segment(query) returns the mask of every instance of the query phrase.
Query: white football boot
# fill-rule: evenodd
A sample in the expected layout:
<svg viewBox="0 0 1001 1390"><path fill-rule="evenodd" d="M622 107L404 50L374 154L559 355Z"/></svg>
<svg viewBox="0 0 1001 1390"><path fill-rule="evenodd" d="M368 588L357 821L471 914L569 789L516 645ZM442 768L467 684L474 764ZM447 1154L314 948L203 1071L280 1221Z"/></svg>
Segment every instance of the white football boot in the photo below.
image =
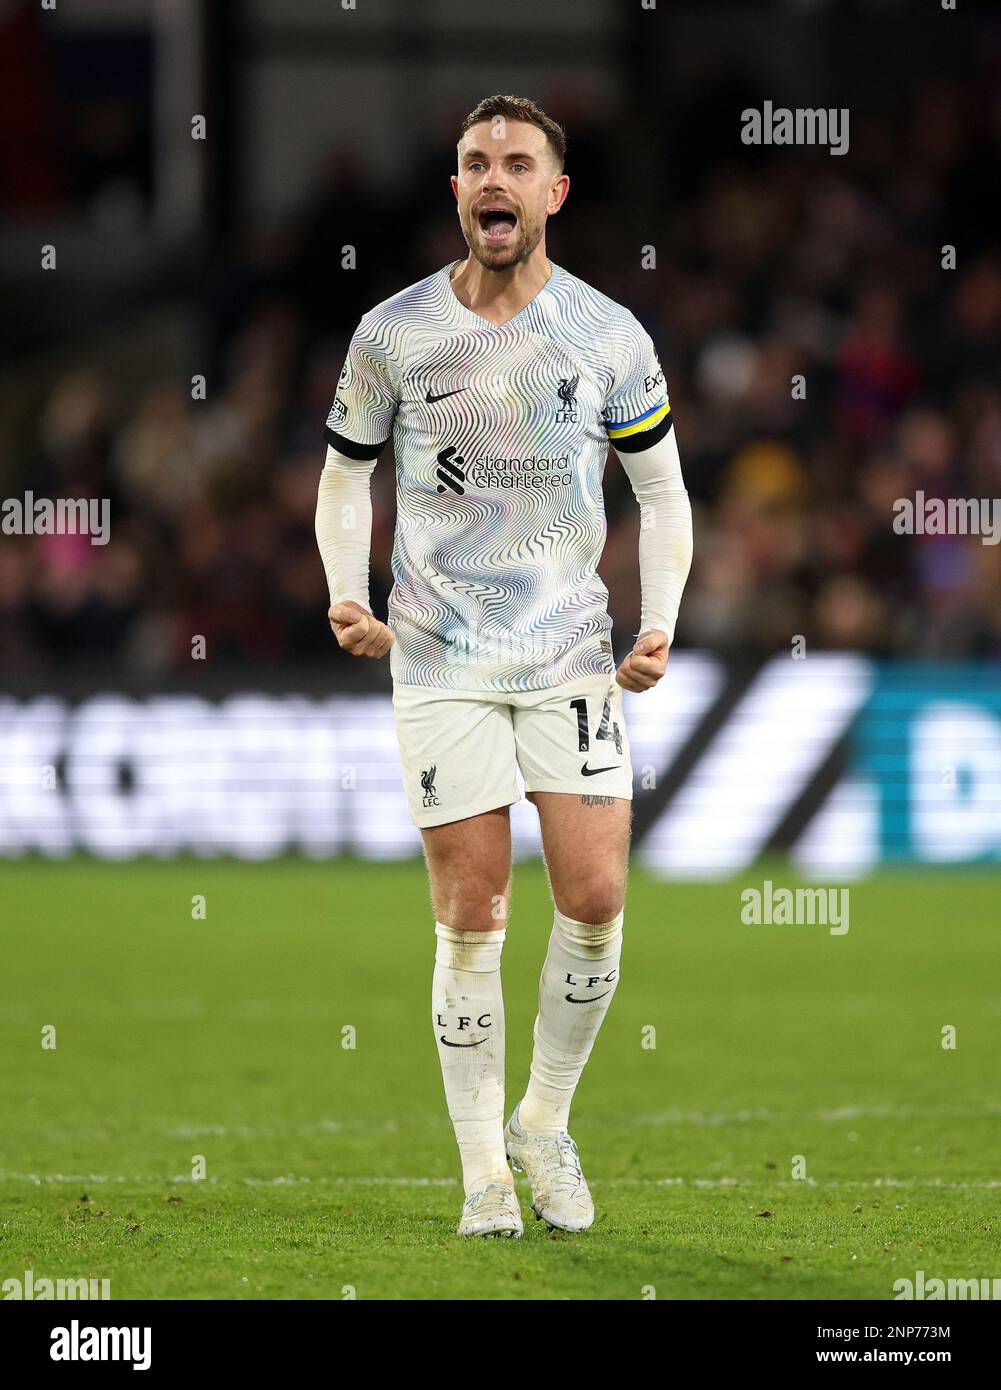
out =
<svg viewBox="0 0 1001 1390"><path fill-rule="evenodd" d="M587 1230L594 1222L594 1206L588 1186L581 1169L577 1147L566 1130L555 1135L526 1132L519 1123L519 1111L517 1107L505 1127L505 1139L508 1156L514 1169L525 1173L530 1180L535 1214L552 1228L575 1232Z"/></svg>
<svg viewBox="0 0 1001 1390"><path fill-rule="evenodd" d="M519 1239L523 1234L523 1225L517 1196L513 1188L501 1183L490 1183L476 1189L465 1198L462 1216L456 1232L461 1236L504 1237Z"/></svg>

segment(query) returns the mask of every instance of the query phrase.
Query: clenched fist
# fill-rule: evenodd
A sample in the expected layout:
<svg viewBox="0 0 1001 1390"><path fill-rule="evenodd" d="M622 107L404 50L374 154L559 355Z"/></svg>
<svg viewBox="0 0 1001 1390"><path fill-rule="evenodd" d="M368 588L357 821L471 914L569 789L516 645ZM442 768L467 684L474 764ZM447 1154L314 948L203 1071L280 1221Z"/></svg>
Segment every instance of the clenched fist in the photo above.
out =
<svg viewBox="0 0 1001 1390"><path fill-rule="evenodd" d="M620 666L616 675L617 683L625 689L637 693L652 688L664 674L668 657L669 647L667 635L662 630L653 629L637 639L632 650Z"/></svg>
<svg viewBox="0 0 1001 1390"><path fill-rule="evenodd" d="M340 647L354 656L382 657L389 651L394 639L391 629L358 604L350 601L333 604L328 611L330 625Z"/></svg>

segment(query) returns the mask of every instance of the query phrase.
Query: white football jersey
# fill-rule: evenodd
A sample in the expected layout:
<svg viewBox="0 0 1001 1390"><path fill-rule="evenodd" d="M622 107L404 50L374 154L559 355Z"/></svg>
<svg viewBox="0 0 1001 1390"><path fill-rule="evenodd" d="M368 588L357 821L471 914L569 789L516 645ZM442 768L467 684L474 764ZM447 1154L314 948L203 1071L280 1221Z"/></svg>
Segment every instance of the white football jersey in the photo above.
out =
<svg viewBox="0 0 1001 1390"><path fill-rule="evenodd" d="M397 517L388 621L396 639L391 651L391 675L402 684L463 690L524 691L562 685L592 675L614 673L606 589L596 572L606 535L602 479L610 441L618 450L637 451L660 440L672 424L665 380L650 337L630 312L554 263L550 279L530 303L503 326L493 325L460 303L449 281L455 262L375 307L364 316L351 342L325 432L332 447L355 460L374 460L392 437L397 471Z"/></svg>

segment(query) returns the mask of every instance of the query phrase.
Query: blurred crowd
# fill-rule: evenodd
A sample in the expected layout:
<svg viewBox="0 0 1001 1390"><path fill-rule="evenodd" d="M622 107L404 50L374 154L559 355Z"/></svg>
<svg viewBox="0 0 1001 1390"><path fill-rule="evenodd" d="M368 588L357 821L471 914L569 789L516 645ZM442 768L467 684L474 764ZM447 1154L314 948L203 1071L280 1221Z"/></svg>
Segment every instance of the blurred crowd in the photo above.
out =
<svg viewBox="0 0 1001 1390"><path fill-rule="evenodd" d="M554 93L535 94L568 124L571 198L550 233L550 257L633 310L653 335L667 375L684 469L695 512L695 557L676 642L755 660L792 645L921 658L1001 657L1001 547L972 536L899 536L893 529L895 500L915 496L1001 498L1001 234L988 220L1001 131L998 93L922 81L883 116L853 112L850 157L794 148L750 149L710 128L700 143L696 110L664 109L666 164L632 210L612 196L621 137ZM204 637L210 662L238 672L316 665L338 679L347 671L327 629L325 580L313 537L314 498L324 451L322 432L351 330L366 308L465 253L447 180L455 156L448 131L437 134L398 186L378 187L347 151L332 152L309 206L289 225L250 227L190 294L195 334L189 373L151 370L144 390L126 395L86 352L55 381L25 443L2 459L3 495L109 497L112 541L101 548L78 536L0 538L0 648L6 673L44 674L81 661L114 675L161 679L189 673L193 638ZM608 540L600 571L609 589L619 657L639 626L638 511L622 469L611 454L605 477ZM395 513L393 459L388 449L373 474L372 607L385 616ZM357 662L351 677L385 683L385 663ZM357 247L358 269L342 269L341 246ZM192 399L192 374L206 375L206 399Z"/></svg>

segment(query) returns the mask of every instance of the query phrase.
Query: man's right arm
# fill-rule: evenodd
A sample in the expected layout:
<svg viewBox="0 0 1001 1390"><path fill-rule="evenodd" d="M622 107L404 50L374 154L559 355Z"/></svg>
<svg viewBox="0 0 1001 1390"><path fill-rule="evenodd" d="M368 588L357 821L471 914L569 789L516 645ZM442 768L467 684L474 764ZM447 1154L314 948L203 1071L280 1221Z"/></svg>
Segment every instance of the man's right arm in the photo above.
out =
<svg viewBox="0 0 1001 1390"><path fill-rule="evenodd" d="M371 616L369 593L369 573L372 524L371 479L376 460L360 461L349 458L328 445L324 467L320 478L315 519L315 533L327 580L330 603L328 614L331 626L341 646L355 655L383 656L393 642L390 628Z"/></svg>
<svg viewBox="0 0 1001 1390"><path fill-rule="evenodd" d="M364 319L352 339L325 430L328 447L318 489L315 530L330 595L329 621L340 646L355 655L383 656L393 642L391 630L371 614L369 596L369 571L372 523L371 478L377 458L390 438L397 403L378 344Z"/></svg>

